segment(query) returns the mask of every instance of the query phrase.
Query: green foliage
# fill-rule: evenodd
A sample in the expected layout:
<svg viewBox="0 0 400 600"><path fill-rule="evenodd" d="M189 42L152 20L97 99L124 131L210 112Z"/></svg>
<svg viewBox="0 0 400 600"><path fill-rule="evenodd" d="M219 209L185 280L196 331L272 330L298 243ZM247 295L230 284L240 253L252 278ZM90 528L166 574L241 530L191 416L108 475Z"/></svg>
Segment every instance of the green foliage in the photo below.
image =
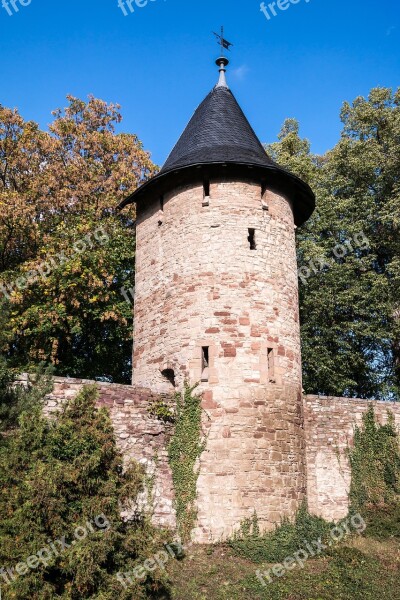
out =
<svg viewBox="0 0 400 600"><path fill-rule="evenodd" d="M17 426L20 415L24 412L29 413L30 409L34 410L38 404L40 404L45 395L52 391L52 368L44 365L40 365L35 369L35 373L30 376L29 381L21 383L15 381L14 374L8 367L6 360L0 356L0 432L7 432Z"/></svg>
<svg viewBox="0 0 400 600"><path fill-rule="evenodd" d="M10 300L10 316L11 334L8 351L14 368L28 372L41 361L54 364L56 375L103 379L125 383L130 382L132 338L132 307L120 291L134 287L134 208L128 208L120 214L114 208L156 170L136 135L115 132L122 119L118 106L90 97L86 102L68 95L68 106L63 110L56 110L48 131L41 131L37 123L27 122L16 111L0 106L0 293Z"/></svg>
<svg viewBox="0 0 400 600"><path fill-rule="evenodd" d="M355 431L354 446L349 452L352 474L350 497L352 508L356 511L364 511L368 509L374 509L395 503L400 501L400 453L399 438L394 421L393 414L388 413L389 417L388 423L384 425L377 424L372 405L363 417L362 427L357 427Z"/></svg>
<svg viewBox="0 0 400 600"><path fill-rule="evenodd" d="M279 141L266 146L266 151L275 161L300 177L310 185L314 185L317 178L321 164L321 157L311 154L310 150L311 146L309 140L301 138L299 134L300 128L298 120L291 118L285 120L278 137Z"/></svg>
<svg viewBox="0 0 400 600"><path fill-rule="evenodd" d="M326 539L333 525L318 517L310 515L304 503L297 513L293 523L286 518L272 531L260 534L257 515L245 520L228 544L237 555L256 563L267 562L280 562L304 546L304 540Z"/></svg>
<svg viewBox="0 0 400 600"><path fill-rule="evenodd" d="M69 219L55 226L50 240L39 249L42 262L64 253L65 261L56 261L46 278L39 277L21 292L13 297L11 320L14 330L20 334L11 359L13 365L29 370L40 360L53 362L56 375L81 377L90 379L104 378L110 381L128 383L131 377L132 323L132 307L121 294L121 287L131 288L134 264L134 242L128 218L120 214L108 213L100 220L96 212L87 208L84 215L69 215ZM72 245L97 231L98 242L92 237L92 245L83 253L74 253ZM25 275L39 266L36 259L20 266L18 273L14 271L6 276L11 279ZM108 359L113 354L113 361Z"/></svg>
<svg viewBox="0 0 400 600"><path fill-rule="evenodd" d="M20 600L52 600L56 599L75 600L87 598L102 600L118 598L122 600L169 597L165 578L161 571L148 572L145 578L124 589L116 577L117 572L130 571L162 548L161 532L157 533L146 520L126 522L120 516L122 509L135 501L138 493L143 490L143 471L137 464L132 464L124 471L121 453L117 449L112 425L106 409L96 409L96 387L88 386L49 421L42 417L42 403L38 402L20 416L20 426L0 449L0 565L13 568L64 536L70 545L77 527L85 527L87 536L63 551L51 554L46 566L41 563L8 585L2 585L2 598ZM102 515L102 528L93 524Z"/></svg>
<svg viewBox="0 0 400 600"><path fill-rule="evenodd" d="M194 391L197 386L191 387L185 385L184 394L176 393L176 419L175 430L168 447L169 464L171 468L175 495L175 506L179 533L184 541L188 540L196 519L197 513L195 504L197 493L197 483L199 470L196 464L205 448L205 443L202 439L201 428L202 413L201 404L201 397L194 395Z"/></svg>
<svg viewBox="0 0 400 600"><path fill-rule="evenodd" d="M52 369L40 363L28 380L23 384L16 381L16 373L10 368L7 360L5 351L11 336L9 321L9 305L4 301L0 303L0 445L3 440L1 435L16 427L18 423L19 416L24 411L28 411L42 401L45 395L51 391L52 387Z"/></svg>
<svg viewBox="0 0 400 600"><path fill-rule="evenodd" d="M363 516L367 525L365 532L366 536L379 540L394 539L400 540L400 502L398 501L392 503L377 507L366 506L363 511Z"/></svg>
<svg viewBox="0 0 400 600"><path fill-rule="evenodd" d="M279 141L268 148L275 160L307 181L317 195L317 208L311 220L297 231L298 263L310 272L305 283L300 280L300 311L302 330L303 384L307 393L367 398L398 399L400 388L400 190L398 176L400 169L400 90L377 88L370 91L369 98L357 97L352 105L346 102L341 113L343 128L342 137L331 152L319 157L311 154L309 142L300 138L298 123L292 119L286 121L279 136ZM342 244L339 256L334 255L337 244ZM356 244L360 236L369 243Z"/></svg>
<svg viewBox="0 0 400 600"><path fill-rule="evenodd" d="M165 423L169 423L173 424L176 420L176 416L174 411L164 400L158 399L151 403L149 410L150 415Z"/></svg>

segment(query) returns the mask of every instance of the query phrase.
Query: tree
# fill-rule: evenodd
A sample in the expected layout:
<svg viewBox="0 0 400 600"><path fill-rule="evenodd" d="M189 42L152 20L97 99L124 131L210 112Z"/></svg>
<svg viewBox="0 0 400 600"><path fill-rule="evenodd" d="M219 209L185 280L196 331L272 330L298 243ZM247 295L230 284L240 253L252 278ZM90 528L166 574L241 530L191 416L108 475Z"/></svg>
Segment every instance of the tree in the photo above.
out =
<svg viewBox="0 0 400 600"><path fill-rule="evenodd" d="M66 404L52 420L46 420L42 414L42 402L38 401L20 416L20 428L7 436L5 445L0 447L0 558L3 598L43 600L113 599L117 596L122 600L169 597L165 576L161 570L145 573L141 579L132 579L131 585L125 588L117 578L118 571L131 571L163 548L163 533L155 531L145 519L141 521L122 521L121 510L134 500L143 487L143 472L135 462L123 469L122 457L117 448L111 421L105 409L97 409L95 403L97 393L94 386L88 386L73 400Z"/></svg>
<svg viewBox="0 0 400 600"><path fill-rule="evenodd" d="M48 132L41 132L35 123L25 123L18 112L0 108L0 201L3 209L0 219L0 259L2 292L10 301L13 338L8 350L14 366L29 369L40 361L52 362L58 375L89 377L104 377L114 381L129 382L132 339L132 308L121 293L121 288L133 286L134 261L133 208L118 214L114 209L124 197L155 172L155 168L136 136L115 132L122 118L118 107L90 97L88 103L70 96L66 111L56 110Z"/></svg>
<svg viewBox="0 0 400 600"><path fill-rule="evenodd" d="M11 110L0 105L0 265L1 271L11 270L27 259L34 257L37 250L38 238L38 224L40 208L35 201L35 183L40 173L41 166L45 161L45 155L44 148L46 135L40 131L38 125L32 122L25 122L16 110Z"/></svg>
<svg viewBox="0 0 400 600"><path fill-rule="evenodd" d="M7 303L3 301L0 304L0 446L4 441L2 435L6 435L18 425L18 419L22 411L29 411L31 407L35 406L39 399L51 390L51 368L45 368L45 365L40 364L32 375L30 382L17 382L15 379L15 373L10 369L4 352L9 342L11 334L9 324L9 311Z"/></svg>
<svg viewBox="0 0 400 600"><path fill-rule="evenodd" d="M380 338L380 342L373 348L371 358L384 377L380 385L380 396L400 392L400 325L399 321L400 285L400 181L399 177L400 167L400 89L395 92L386 88L374 88L367 99L359 96L351 106L345 102L341 114L344 127L342 138L331 154L330 163L334 184L330 189L331 195L335 194L343 221L345 232L364 231L370 243L370 251L367 258L370 269L367 318L374 326L372 345Z"/></svg>
<svg viewBox="0 0 400 600"><path fill-rule="evenodd" d="M394 399L400 391L399 277L400 249L398 230L400 222L399 182L400 93L378 88L371 91L369 98L357 98L351 106L345 102L341 115L344 127L341 139L334 149L321 158L311 155L308 142L299 138L297 123L292 120L286 123L280 135L280 142L271 146L274 158L279 162L310 183L317 196L317 207L312 219L297 232L300 291L304 388L308 393Z"/></svg>

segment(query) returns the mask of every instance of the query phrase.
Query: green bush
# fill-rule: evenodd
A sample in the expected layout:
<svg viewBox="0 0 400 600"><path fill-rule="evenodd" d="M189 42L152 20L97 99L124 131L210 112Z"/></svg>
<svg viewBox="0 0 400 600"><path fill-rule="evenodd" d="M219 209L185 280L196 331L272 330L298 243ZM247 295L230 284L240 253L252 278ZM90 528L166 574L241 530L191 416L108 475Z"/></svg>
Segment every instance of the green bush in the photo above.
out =
<svg viewBox="0 0 400 600"><path fill-rule="evenodd" d="M39 365L31 377L30 382L23 385L15 382L16 373L10 368L7 359L7 354L9 350L10 334L10 307L8 303L0 300L0 445L3 441L5 436L18 425L18 418L23 411L29 411L31 407L35 406L42 401L46 394L50 392L52 388L52 369L47 367L43 364Z"/></svg>
<svg viewBox="0 0 400 600"><path fill-rule="evenodd" d="M8 432L18 426L18 419L22 412L28 412L40 403L41 407L44 396L52 390L52 379L51 381L52 368L46 368L45 365L39 365L34 374L30 377L30 381L23 385L15 381L14 373L9 369L6 361L4 357L0 356L0 433Z"/></svg>
<svg viewBox="0 0 400 600"><path fill-rule="evenodd" d="M372 405L363 417L362 426L355 429L354 446L349 453L352 475L350 497L352 508L356 511L362 511L369 507L379 507L399 501L400 489L400 450L398 433L395 426L393 414L388 412L389 419L387 424L383 425L377 424Z"/></svg>
<svg viewBox="0 0 400 600"><path fill-rule="evenodd" d="M333 525L318 517L310 515L304 503L297 513L293 523L284 518L278 526L272 531L260 534L259 530L258 521L256 514L250 519L245 520L242 524L240 529L228 543L234 553L255 563L268 562L280 562L304 546L305 541L316 540L320 538L323 540L327 538Z"/></svg>
<svg viewBox="0 0 400 600"><path fill-rule="evenodd" d="M363 512L367 527L365 531L365 535L379 540L383 540L393 538L400 540L400 502L397 502L379 507L366 508Z"/></svg>
<svg viewBox="0 0 400 600"><path fill-rule="evenodd" d="M164 401L160 399L155 401L150 404L149 409L149 414L155 418L165 423L174 424L176 420L175 411Z"/></svg>
<svg viewBox="0 0 400 600"><path fill-rule="evenodd" d="M143 472L136 463L123 470L122 456L117 449L112 424L106 410L96 408L96 388L89 385L51 420L43 418L41 402L37 402L21 415L18 428L7 437L0 451L0 566L14 569L18 563L26 563L27 559L64 537L69 544L77 527L84 527L87 536L62 551L58 544L54 546L59 552L50 552L50 557L6 585L2 577L2 598L20 600L86 599L110 600L116 597L120 600L169 597L168 586L162 571L148 571L143 580L134 579L130 588L125 589L116 578L116 573L130 571L163 548L162 532L156 532L145 519L124 522L120 510L136 499L138 493L143 490ZM109 525L101 527L92 525L97 520Z"/></svg>

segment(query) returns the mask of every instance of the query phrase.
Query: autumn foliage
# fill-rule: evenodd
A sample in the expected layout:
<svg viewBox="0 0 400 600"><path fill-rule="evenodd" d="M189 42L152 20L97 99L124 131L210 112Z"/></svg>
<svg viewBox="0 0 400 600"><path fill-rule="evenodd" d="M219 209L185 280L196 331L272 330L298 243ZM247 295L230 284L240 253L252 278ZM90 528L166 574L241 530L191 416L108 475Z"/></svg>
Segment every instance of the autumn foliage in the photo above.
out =
<svg viewBox="0 0 400 600"><path fill-rule="evenodd" d="M1 293L9 302L12 337L9 347L9 358L15 367L27 369L41 361L51 362L59 375L102 377L115 381L129 381L132 328L132 308L121 294L121 288L133 286L134 252L133 209L119 213L114 209L122 199L156 171L137 136L116 132L122 117L118 106L90 97L87 102L68 96L68 107L53 113L54 118L47 131L42 131L36 123L25 121L17 111L0 106L0 275Z"/></svg>

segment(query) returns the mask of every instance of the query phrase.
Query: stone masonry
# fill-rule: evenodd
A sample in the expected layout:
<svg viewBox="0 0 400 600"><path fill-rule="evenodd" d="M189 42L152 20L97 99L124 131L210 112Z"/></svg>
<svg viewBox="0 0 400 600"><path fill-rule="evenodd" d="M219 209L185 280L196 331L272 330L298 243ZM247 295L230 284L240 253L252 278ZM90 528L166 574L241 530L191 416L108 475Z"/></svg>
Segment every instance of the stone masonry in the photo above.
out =
<svg viewBox="0 0 400 600"><path fill-rule="evenodd" d="M347 514L351 472L346 451L353 445L354 427L361 424L362 416L372 403L378 422L386 423L388 410L394 414L397 426L400 430L400 403L384 402L369 402L358 399L310 396L303 396L305 431L305 448L307 479L307 498L310 511L329 520L339 520ZM208 518L213 524L214 515L202 516L212 504L202 487L213 492L214 482L223 481L225 477L232 482L235 470L242 469L236 476L243 492L235 491L231 502L223 504L227 522L232 521L231 514L237 514L237 505L243 506L242 517L249 517L260 503L272 504L270 525L279 521L281 516L280 500L270 494L269 490L263 487L262 478L254 476L254 468L257 464L273 477L283 471L289 479L293 475L283 463L279 470L276 465L283 458L280 447L284 438L290 438L295 430L294 426L283 429L282 407L277 406L274 412L269 409L269 400L265 397L261 400L251 400L236 413L228 413L231 425L223 425L223 435L220 441L218 457L233 456L233 463L225 475L212 475L207 482L207 473L202 474L198 483L199 500L198 505L200 518ZM134 459L143 464L149 477L154 479L152 515L154 524L174 529L176 525L175 513L173 505L174 494L166 447L171 431L171 426L165 425L150 415L148 407L158 396L146 389L120 385L97 383L99 391L99 406L108 407L114 427L118 444L126 459ZM83 386L94 382L77 379L55 378L54 390L47 400L46 414L56 411L68 398L74 397ZM249 438L255 440L253 448L246 452L237 447L232 449L230 442L236 434L236 430L244 432ZM263 436L272 446L269 466L263 455ZM268 423L268 427L256 437L251 436L263 419ZM281 396L283 402L288 392L282 389ZM238 528L238 521L232 529ZM163 400L170 401L167 395ZM251 451L252 459L247 457ZM282 495L283 504L286 498Z"/></svg>
<svg viewBox="0 0 400 600"><path fill-rule="evenodd" d="M350 487L351 473L346 451L353 446L355 425L361 426L362 417L372 403L376 417L381 424L387 422L388 410L394 415L396 424L400 428L400 403L390 402L369 402L357 399L310 396L305 396L305 415L308 505L311 512L323 517L328 520L338 520L346 516L348 509L348 495Z"/></svg>
<svg viewBox="0 0 400 600"><path fill-rule="evenodd" d="M301 369L297 274L294 219L290 200L251 180L220 179L211 181L209 196L205 197L202 182L180 187L165 195L162 207L157 199L137 209L136 238L135 331L133 384L161 392L171 391L175 385L180 389L185 380L191 383L202 382L198 390L204 394L205 424L208 435L206 450L201 458L198 491L199 512L196 539L203 542L216 540L229 534L251 512L256 509L262 528L270 528L282 516L293 516L305 496L305 452L301 392ZM204 364L204 347L208 358Z"/></svg>
<svg viewBox="0 0 400 600"><path fill-rule="evenodd" d="M207 387L236 405L231 389L247 388L270 384L299 386L301 378L300 338L298 308L298 284L293 213L288 200L268 190L262 195L261 186L258 182L222 180L211 182L209 198L205 201L202 182L177 189L165 196L162 210L158 199L137 210L136 233L135 339L133 383L160 391L169 391L172 385L161 373L166 370L173 370L178 387L186 378L194 382L202 379L202 347L209 346L209 374ZM249 230L254 230L255 250L250 249Z"/></svg>

